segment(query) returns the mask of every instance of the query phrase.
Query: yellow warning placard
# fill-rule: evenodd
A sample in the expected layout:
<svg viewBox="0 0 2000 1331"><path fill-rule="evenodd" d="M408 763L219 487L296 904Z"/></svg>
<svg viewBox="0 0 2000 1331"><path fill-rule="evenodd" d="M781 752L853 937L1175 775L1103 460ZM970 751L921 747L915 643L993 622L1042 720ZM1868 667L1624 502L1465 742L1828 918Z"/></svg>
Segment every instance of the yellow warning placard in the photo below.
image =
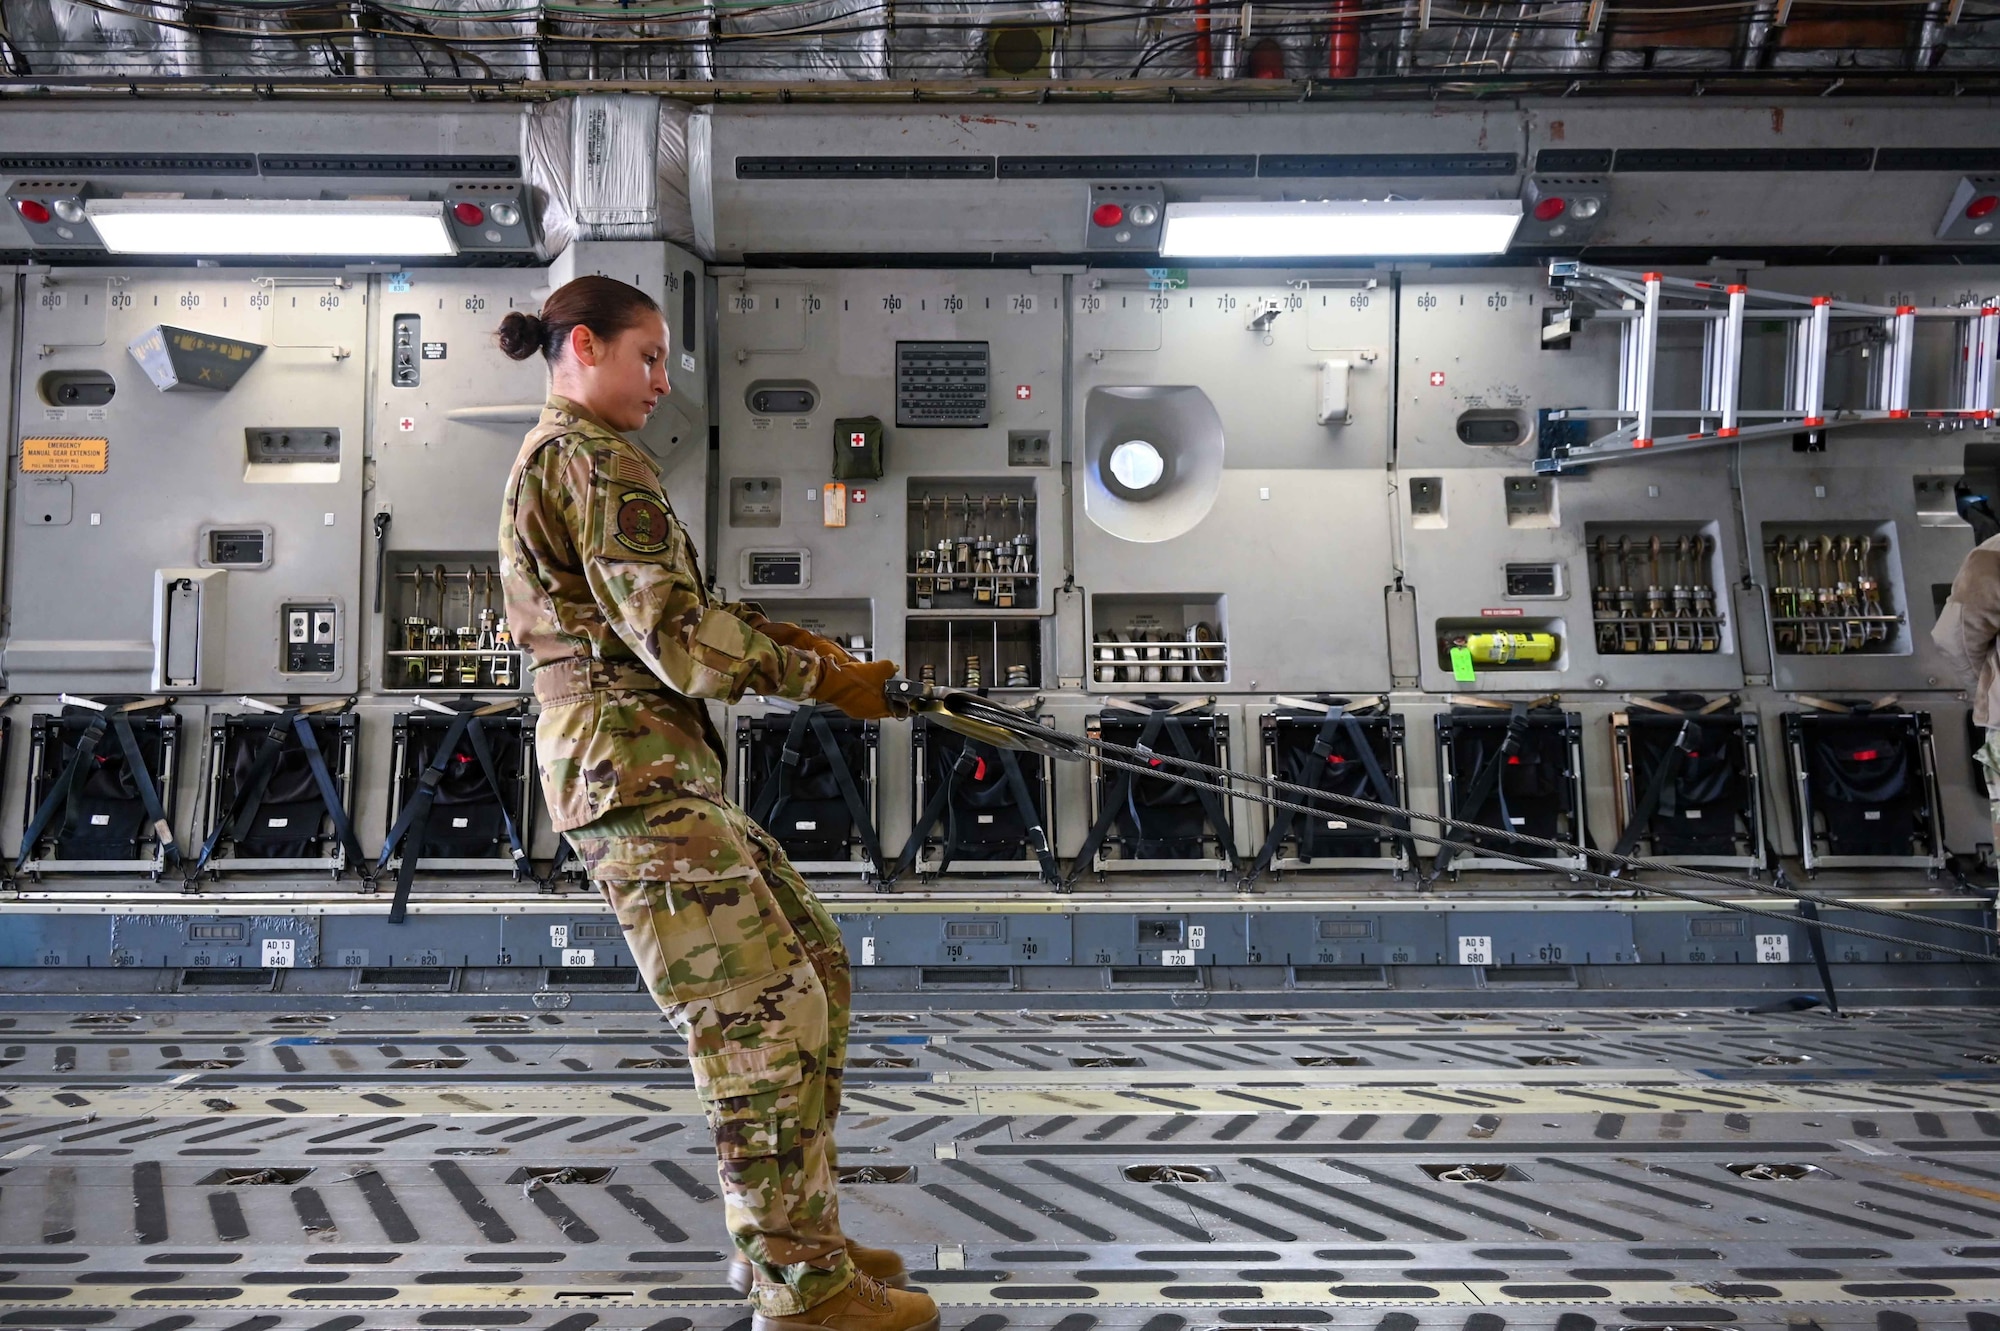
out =
<svg viewBox="0 0 2000 1331"><path fill-rule="evenodd" d="M22 439L21 458L21 472L28 473L99 474L106 473L108 466L108 438L50 437L26 437Z"/></svg>

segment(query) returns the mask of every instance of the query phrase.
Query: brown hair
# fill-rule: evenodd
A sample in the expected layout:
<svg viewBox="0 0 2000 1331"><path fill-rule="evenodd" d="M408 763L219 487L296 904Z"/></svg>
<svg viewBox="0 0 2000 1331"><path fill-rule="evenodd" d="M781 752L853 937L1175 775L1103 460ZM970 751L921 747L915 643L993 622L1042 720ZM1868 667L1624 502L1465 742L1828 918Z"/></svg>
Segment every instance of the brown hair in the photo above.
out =
<svg viewBox="0 0 2000 1331"><path fill-rule="evenodd" d="M537 315L518 310L508 312L496 332L501 350L512 359L523 360L538 352L551 363L562 355L572 329L583 325L595 336L608 339L629 328L637 326L648 314L659 316L662 309L647 293L620 281L598 274L575 278L550 294Z"/></svg>

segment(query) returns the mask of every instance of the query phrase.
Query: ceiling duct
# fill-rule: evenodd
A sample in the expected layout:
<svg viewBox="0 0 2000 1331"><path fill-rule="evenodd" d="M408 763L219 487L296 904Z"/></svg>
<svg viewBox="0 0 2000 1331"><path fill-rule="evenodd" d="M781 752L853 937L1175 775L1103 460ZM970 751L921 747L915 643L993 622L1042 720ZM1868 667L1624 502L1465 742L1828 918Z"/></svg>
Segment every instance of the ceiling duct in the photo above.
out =
<svg viewBox="0 0 2000 1331"><path fill-rule="evenodd" d="M522 133L525 174L541 210L540 229L551 257L565 249L572 239L667 239L688 247L697 244L689 194L689 163L694 111L684 103L640 95L590 94L533 105L525 113Z"/></svg>
<svg viewBox="0 0 2000 1331"><path fill-rule="evenodd" d="M603 240L654 239L661 233L655 156L660 114L660 99L642 95L586 94L577 98L571 117L571 162L572 210L579 239Z"/></svg>
<svg viewBox="0 0 2000 1331"><path fill-rule="evenodd" d="M712 9L714 79L723 81L880 80L891 77L890 40L895 21L884 22L885 9L871 0L797 0L793 3L753 6L719 6ZM950 21L948 3L944 17L927 10L921 26Z"/></svg>

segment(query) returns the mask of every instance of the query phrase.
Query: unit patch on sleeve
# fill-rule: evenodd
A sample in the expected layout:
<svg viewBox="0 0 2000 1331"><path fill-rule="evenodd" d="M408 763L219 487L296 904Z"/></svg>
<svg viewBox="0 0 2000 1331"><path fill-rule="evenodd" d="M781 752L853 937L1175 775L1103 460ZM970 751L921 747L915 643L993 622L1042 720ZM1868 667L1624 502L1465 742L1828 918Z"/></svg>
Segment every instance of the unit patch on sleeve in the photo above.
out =
<svg viewBox="0 0 2000 1331"><path fill-rule="evenodd" d="M657 495L642 489L622 492L616 517L615 536L621 545L637 553L649 555L657 554L666 549L670 539L671 525L666 508Z"/></svg>

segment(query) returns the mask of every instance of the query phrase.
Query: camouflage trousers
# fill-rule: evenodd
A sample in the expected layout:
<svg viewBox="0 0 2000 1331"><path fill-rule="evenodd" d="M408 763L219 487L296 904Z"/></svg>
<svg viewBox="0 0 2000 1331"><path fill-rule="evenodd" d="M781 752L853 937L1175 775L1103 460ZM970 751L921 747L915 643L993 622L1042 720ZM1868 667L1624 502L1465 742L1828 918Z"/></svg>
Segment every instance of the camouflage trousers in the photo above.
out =
<svg viewBox="0 0 2000 1331"><path fill-rule="evenodd" d="M839 1221L834 1133L838 1116L850 1017L849 967L837 926L773 840L734 804L691 797L617 810L567 835L615 914L653 996L686 1041L697 1090L714 1134L726 1222L736 1247L758 1273L750 1302L766 1316L796 1314L841 1292L854 1277Z"/></svg>

